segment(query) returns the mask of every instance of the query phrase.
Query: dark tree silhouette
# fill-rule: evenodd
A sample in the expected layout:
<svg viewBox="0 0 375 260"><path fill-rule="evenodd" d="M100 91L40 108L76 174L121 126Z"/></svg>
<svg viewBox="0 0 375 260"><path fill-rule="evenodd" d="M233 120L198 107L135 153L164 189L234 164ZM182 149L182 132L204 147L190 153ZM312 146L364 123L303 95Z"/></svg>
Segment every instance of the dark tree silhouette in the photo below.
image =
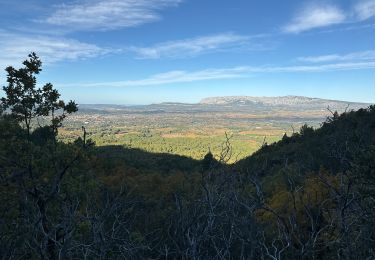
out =
<svg viewBox="0 0 375 260"><path fill-rule="evenodd" d="M30 137L32 120L38 117L52 116L50 125L56 136L58 127L60 127L67 114L75 113L78 109L74 101L70 101L67 105L63 100L59 99L60 95L56 89L53 89L53 85L50 83L45 84L42 88L37 88L36 83L37 85L36 75L42 71L42 63L40 59L35 53L31 53L28 60L23 61L24 68L16 69L11 66L6 68L8 85L3 87L6 97L1 98L1 106L3 110L9 110L13 117L24 125L27 131L28 136Z"/></svg>

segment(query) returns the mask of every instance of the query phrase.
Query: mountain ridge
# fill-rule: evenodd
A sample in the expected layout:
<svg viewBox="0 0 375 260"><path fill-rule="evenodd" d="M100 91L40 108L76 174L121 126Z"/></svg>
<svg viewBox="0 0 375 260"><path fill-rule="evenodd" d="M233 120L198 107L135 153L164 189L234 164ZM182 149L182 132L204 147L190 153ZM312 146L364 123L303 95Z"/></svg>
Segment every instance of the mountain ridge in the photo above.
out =
<svg viewBox="0 0 375 260"><path fill-rule="evenodd" d="M284 96L216 96L203 98L199 102L195 103L190 103L169 101L157 103L132 105L126 104L118 104L92 103L79 104L82 106L102 106L125 107L140 107L158 105L224 105L239 102L248 102L270 104L272 103L277 104L288 104L288 101L295 104L307 102L332 102L339 103L352 104L371 105L371 103L365 102L348 101L344 100L328 99L312 97L305 96L289 95Z"/></svg>
<svg viewBox="0 0 375 260"><path fill-rule="evenodd" d="M311 102L309 103L315 102L319 103L328 102L354 104L370 105L369 103L363 102L357 102L340 100L317 98L302 96L289 95L285 96L226 96L210 97L202 99L198 104L208 104L212 105L215 104L217 105L230 104L242 102L247 102L268 104L286 105L291 104L295 105L296 104L303 104L306 102Z"/></svg>
<svg viewBox="0 0 375 260"><path fill-rule="evenodd" d="M194 103L164 102L145 105L138 105L102 104L84 104L80 105L81 111L106 111L112 113L120 113L126 111L152 112L179 111L187 112L208 111L250 111L254 112L265 111L313 111L327 111L327 109L331 111L346 112L344 111L356 110L369 107L372 104L368 103L355 102L308 97L302 96L284 96L268 97L246 96L222 96L220 97L210 97L202 99L199 103Z"/></svg>

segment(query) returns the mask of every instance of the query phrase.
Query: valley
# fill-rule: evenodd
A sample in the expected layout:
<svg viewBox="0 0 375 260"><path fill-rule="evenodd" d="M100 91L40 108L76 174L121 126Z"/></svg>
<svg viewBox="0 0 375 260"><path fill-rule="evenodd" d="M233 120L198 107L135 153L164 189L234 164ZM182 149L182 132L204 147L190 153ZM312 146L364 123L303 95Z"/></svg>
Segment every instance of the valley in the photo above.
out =
<svg viewBox="0 0 375 260"><path fill-rule="evenodd" d="M232 150L228 163L233 163L250 155L256 151L265 143L273 143L280 140L284 134L290 135L294 132L298 132L301 126L305 124L316 128L334 111L342 112L367 107L366 103L357 103L292 96L286 97L223 97L203 99L199 104L165 103L139 106L105 105L81 105L78 113L70 117L60 131L60 138L68 142L82 135L82 126L84 126L90 137L95 141L98 146L115 145L120 145L126 148L138 148L148 152L157 153L166 153L185 156L200 160L210 150L216 158L220 157L223 145L228 137Z"/></svg>

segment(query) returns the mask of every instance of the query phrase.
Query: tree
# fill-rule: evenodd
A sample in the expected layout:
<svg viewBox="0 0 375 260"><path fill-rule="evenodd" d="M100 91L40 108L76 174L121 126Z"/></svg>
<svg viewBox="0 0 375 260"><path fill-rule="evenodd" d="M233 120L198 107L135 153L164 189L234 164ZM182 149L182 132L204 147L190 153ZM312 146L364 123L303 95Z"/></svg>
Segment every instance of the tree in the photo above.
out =
<svg viewBox="0 0 375 260"><path fill-rule="evenodd" d="M210 150L204 157L202 161L202 172L205 172L211 169L217 161L215 159L212 153L211 152Z"/></svg>
<svg viewBox="0 0 375 260"><path fill-rule="evenodd" d="M29 59L23 62L24 68L16 69L11 66L6 68L8 85L3 87L6 97L1 98L1 104L2 110L9 110L11 114L16 120L24 125L27 131L27 136L30 137L32 120L38 117L43 117L52 116L50 126L56 136L57 134L57 130L61 125L67 114L75 113L78 109L76 103L70 100L66 105L64 101L59 99L60 95L56 89L53 89L53 85L50 83L45 84L42 88L37 88L36 83L37 83L36 76L38 74L42 71L41 67L42 63L39 57L35 53L31 53L28 57Z"/></svg>
<svg viewBox="0 0 375 260"><path fill-rule="evenodd" d="M67 115L77 111L77 105L72 101L66 103L59 99L60 95L50 82L41 88L37 87L36 75L41 72L42 62L35 53L31 53L23 63L24 67L19 69L11 67L6 68L8 85L3 87L6 96L1 99L0 106L3 114L0 119L0 126L2 130L0 142L0 195L1 203L13 209L3 214L4 219L9 218L0 227L7 235L3 240L9 242L10 251L3 254L9 258L16 256L32 258L31 250L41 259L47 258L52 259L56 258L58 250L71 232L74 219L74 212L69 211L78 202L72 200L72 196L69 192L61 196L64 191L63 185L67 175L73 168L82 155L82 148L72 145L66 145L57 141L58 129ZM17 248L17 254L12 248L18 243L24 243L29 250ZM50 117L50 123L40 126L40 121L44 121ZM16 225L12 225L12 218Z"/></svg>
<svg viewBox="0 0 375 260"><path fill-rule="evenodd" d="M121 258L131 258L141 247L131 237L131 210L134 200L127 197L128 192L125 188L118 192L106 188L97 177L93 170L93 142L87 138L86 130L82 126L83 136L70 143L61 142L57 137L58 131L67 115L77 111L77 105L72 101L66 103L60 99L60 95L50 82L41 88L37 88L36 76L41 70L41 61L34 52L24 63L24 67L18 70L11 67L6 68L8 85L4 87L5 97L1 99L0 108L4 114L0 114L0 259L105 259L117 254Z"/></svg>

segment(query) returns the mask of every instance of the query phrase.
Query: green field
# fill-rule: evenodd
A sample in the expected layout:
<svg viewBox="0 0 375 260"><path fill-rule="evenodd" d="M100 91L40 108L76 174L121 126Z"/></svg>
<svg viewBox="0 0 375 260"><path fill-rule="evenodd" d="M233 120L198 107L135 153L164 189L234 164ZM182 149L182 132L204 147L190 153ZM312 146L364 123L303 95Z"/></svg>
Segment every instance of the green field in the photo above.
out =
<svg viewBox="0 0 375 260"><path fill-rule="evenodd" d="M187 156L196 159L202 159L210 150L218 160L228 138L231 149L228 163L233 163L254 153L265 143L272 143L280 140L285 133L289 135L294 131L298 131L301 126L306 123L313 126L318 126L318 122L324 120L324 114L320 111L256 111L236 110L230 107L217 109L209 108L205 109L197 108L192 109L179 106L166 109L157 109L153 107L131 108L113 108L102 106L97 109L85 109L68 120L65 125L60 131L60 138L65 141L69 141L82 135L82 125L86 128L90 138L94 140L98 146L113 145L121 145L128 148L136 148L155 153L166 153Z"/></svg>

